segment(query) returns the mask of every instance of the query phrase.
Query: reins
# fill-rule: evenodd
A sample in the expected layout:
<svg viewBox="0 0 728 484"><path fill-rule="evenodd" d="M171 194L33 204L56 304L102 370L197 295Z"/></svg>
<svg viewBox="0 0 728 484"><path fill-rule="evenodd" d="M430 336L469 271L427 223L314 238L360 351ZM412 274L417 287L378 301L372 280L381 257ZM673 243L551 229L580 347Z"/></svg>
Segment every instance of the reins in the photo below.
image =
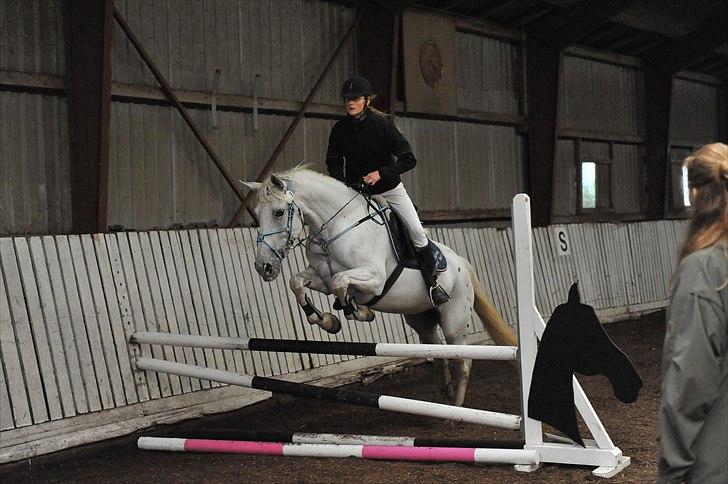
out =
<svg viewBox="0 0 728 484"><path fill-rule="evenodd" d="M352 197L328 219L321 226L316 232L303 238L298 237L297 242L293 243L293 225L294 209L297 210L303 227L305 228L305 221L301 210L295 202L293 191L285 190L288 214L286 227L257 235L256 240L257 244L262 244L269 248L281 261L288 251L306 243L307 247L311 251L311 245L317 245L324 251L318 255L324 255L329 263L330 254L328 248L332 243L356 227L369 220L379 225L385 225L383 214L388 210L390 206L380 207L375 207L369 198L363 192L359 191ZM359 195L366 199L368 214L331 238L327 239L320 237L327 225L333 220ZM285 244L279 249L275 248L264 239L269 236L277 234L286 231L287 237ZM374 218L379 215L383 216L381 222Z"/></svg>
<svg viewBox="0 0 728 484"><path fill-rule="evenodd" d="M317 245L324 250L336 240L368 220L371 220L378 225L385 225L383 217L381 223L374 218L378 215L383 215L391 207L387 206L381 208L373 205L370 197L367 197L363 192L354 190L358 192L351 198L321 226L316 233L308 237L309 243ZM315 240L323 231L326 225L330 222L348 205L359 195L365 198L367 205L367 215L363 217L356 222L337 234L328 240L324 239L321 243ZM373 207L375 212L370 212Z"/></svg>

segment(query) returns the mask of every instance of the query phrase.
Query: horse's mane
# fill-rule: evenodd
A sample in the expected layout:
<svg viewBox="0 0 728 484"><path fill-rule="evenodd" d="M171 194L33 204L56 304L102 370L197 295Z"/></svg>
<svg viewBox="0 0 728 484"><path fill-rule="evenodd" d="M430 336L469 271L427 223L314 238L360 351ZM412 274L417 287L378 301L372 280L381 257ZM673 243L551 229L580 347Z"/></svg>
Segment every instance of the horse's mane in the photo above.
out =
<svg viewBox="0 0 728 484"><path fill-rule="evenodd" d="M276 176L283 179L293 179L297 178L297 175L301 175L305 176L309 175L331 183L342 183L337 180L311 168L311 164L306 162L302 162L297 165L283 172L276 173Z"/></svg>
<svg viewBox="0 0 728 484"><path fill-rule="evenodd" d="M309 178L317 179L319 181L332 188L340 188L346 186L341 182L311 168L311 164L305 162L301 162L295 166L285 171L273 173L279 178L286 181L292 181L294 184L302 179ZM282 198L280 192L266 189L272 183L269 176L263 183L263 189L259 190L256 196L256 201L269 201L271 197L278 198Z"/></svg>
<svg viewBox="0 0 728 484"><path fill-rule="evenodd" d="M332 187L332 188L345 186L342 182L322 173L318 172L311 168L311 164L304 162L302 162L297 165L283 172L275 173L279 178L286 180L293 180L294 182L302 177L308 177L317 179ZM269 178L267 182L271 182Z"/></svg>

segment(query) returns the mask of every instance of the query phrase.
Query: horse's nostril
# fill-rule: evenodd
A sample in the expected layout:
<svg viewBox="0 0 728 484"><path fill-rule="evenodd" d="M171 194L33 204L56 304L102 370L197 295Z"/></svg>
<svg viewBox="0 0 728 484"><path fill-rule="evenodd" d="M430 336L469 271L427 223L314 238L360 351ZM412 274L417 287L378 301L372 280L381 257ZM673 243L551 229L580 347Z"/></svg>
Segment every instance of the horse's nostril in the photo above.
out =
<svg viewBox="0 0 728 484"><path fill-rule="evenodd" d="M272 265L269 263L265 263L264 266L264 272L267 273L271 273L273 269Z"/></svg>

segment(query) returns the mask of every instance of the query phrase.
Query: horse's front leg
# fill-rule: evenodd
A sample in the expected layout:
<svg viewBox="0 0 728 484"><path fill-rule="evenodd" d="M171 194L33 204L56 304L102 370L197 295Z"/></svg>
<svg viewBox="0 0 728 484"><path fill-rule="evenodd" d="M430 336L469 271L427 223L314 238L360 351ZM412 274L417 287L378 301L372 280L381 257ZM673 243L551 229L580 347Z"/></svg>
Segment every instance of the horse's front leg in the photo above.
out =
<svg viewBox="0 0 728 484"><path fill-rule="evenodd" d="M332 294L323 280L314 269L311 265L303 271L292 276L289 283L290 288L294 293L299 304L305 313L310 324L319 326L326 331L333 334L338 333L341 329L341 324L339 318L330 312L323 313L313 305L306 293L306 288L328 295Z"/></svg>
<svg viewBox="0 0 728 484"><path fill-rule="evenodd" d="M364 267L338 272L332 279L332 289L334 294L344 307L344 312L346 319L371 322L374 318L374 312L369 308L361 304L357 304L356 300L352 305L352 298L348 295L355 291L364 295L363 299L367 301L374 297L381 291L384 284L384 280L377 272Z"/></svg>

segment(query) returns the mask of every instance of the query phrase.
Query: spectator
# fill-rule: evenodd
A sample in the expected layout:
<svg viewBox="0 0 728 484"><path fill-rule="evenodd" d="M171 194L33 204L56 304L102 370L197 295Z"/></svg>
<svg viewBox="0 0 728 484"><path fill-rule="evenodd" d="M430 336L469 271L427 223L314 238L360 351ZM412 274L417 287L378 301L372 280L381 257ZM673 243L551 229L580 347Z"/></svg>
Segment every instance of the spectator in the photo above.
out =
<svg viewBox="0 0 728 484"><path fill-rule="evenodd" d="M692 210L692 216L679 257L679 263L673 282L663 352L663 373L661 411L659 428L660 452L658 467L658 482L728 483L728 145L721 143L713 143L702 147L685 159Z"/></svg>

